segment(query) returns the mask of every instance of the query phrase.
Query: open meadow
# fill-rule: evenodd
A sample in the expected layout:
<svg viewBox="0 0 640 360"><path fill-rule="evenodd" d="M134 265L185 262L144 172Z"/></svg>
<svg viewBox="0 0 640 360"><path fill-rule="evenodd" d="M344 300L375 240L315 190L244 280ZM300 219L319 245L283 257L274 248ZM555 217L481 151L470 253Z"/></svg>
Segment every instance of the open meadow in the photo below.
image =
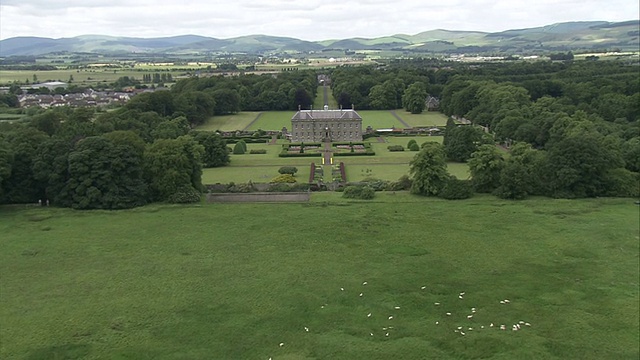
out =
<svg viewBox="0 0 640 360"><path fill-rule="evenodd" d="M309 204L202 204L185 206L153 205L125 211L91 211L23 206L0 206L0 319L0 359L352 359L637 359L639 355L638 262L638 207L632 199L555 200L546 198L514 202L484 196L458 201L422 198L399 192L378 194L373 201L345 201L336 193L316 193Z"/></svg>

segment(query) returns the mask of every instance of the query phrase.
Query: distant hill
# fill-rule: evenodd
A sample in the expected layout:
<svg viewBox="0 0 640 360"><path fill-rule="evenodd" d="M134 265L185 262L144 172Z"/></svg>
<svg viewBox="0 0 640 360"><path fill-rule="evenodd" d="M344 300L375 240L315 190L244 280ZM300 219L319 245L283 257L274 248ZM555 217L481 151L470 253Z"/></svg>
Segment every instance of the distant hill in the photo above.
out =
<svg viewBox="0 0 640 360"><path fill-rule="evenodd" d="M329 50L382 50L389 49L413 52L461 53L468 52L480 53L491 52L515 53L537 51L595 50L607 49L639 50L640 24L638 20L622 22L613 22L598 21L561 23L534 28L516 29L493 33L466 31L432 30L413 35L399 34L371 39L361 38L339 39L314 42L292 38L263 35L254 35L223 39L191 35L157 38L118 37L99 35L85 35L72 38L55 39L36 37L17 37L0 41L0 57L38 55L61 51L72 52L86 52L110 54L119 53L162 53L169 54L219 52L261 54L285 52L307 52Z"/></svg>

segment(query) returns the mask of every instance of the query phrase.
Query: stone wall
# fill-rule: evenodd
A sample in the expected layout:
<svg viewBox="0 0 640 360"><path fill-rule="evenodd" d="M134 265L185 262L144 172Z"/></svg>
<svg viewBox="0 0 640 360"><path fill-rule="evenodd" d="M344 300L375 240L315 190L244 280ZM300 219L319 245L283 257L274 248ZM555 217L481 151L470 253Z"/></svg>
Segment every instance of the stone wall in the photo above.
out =
<svg viewBox="0 0 640 360"><path fill-rule="evenodd" d="M308 202L310 199L310 192L256 192L254 193L213 193L207 194L207 202L211 203L234 202Z"/></svg>

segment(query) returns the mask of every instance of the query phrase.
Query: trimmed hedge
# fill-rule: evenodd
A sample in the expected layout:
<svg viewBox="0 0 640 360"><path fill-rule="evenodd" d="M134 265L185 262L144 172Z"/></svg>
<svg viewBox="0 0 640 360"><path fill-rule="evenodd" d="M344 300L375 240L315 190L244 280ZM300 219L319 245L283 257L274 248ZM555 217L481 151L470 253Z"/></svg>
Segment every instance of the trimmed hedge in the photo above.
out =
<svg viewBox="0 0 640 360"><path fill-rule="evenodd" d="M266 154L267 152L267 150L265 149L251 149L249 153L252 154Z"/></svg>

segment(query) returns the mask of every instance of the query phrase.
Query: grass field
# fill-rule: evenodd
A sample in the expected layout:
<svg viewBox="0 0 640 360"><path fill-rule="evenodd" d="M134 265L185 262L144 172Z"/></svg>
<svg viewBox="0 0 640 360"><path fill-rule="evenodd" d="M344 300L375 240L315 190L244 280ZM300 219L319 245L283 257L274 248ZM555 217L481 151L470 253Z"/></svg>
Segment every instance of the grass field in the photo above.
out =
<svg viewBox="0 0 640 360"><path fill-rule="evenodd" d="M156 69L144 70L103 69L89 70L64 69L62 70L49 70L45 71L23 70L4 70L0 71L0 84L9 84L15 82L24 82L27 80L33 83L33 75L37 76L38 82L57 81L67 82L73 75L73 83L81 85L89 85L102 82L111 83L124 76L133 77L138 80L142 80L144 74L154 73L160 71ZM174 71L163 72L170 73L175 78L184 75L184 71Z"/></svg>
<svg viewBox="0 0 640 360"><path fill-rule="evenodd" d="M263 112L259 119L245 130L259 130L257 129L280 131L283 127L287 127L287 129L291 130L291 119L296 112L290 111L266 111L268 112Z"/></svg>
<svg viewBox="0 0 640 360"><path fill-rule="evenodd" d="M362 125L363 131L370 125L373 129L392 128L392 127L399 128L404 128L405 126L391 114L391 112L384 110L356 110L363 120Z"/></svg>
<svg viewBox="0 0 640 360"><path fill-rule="evenodd" d="M638 206L630 199L555 200L541 199L514 202L481 196L459 202L420 198L400 192L379 195L371 202L341 200L339 193L314 194L310 204L218 204L183 206L154 205L127 211L85 211L17 206L0 208L0 319L0 358L9 359L390 359L637 359L639 355L638 264Z"/></svg>
<svg viewBox="0 0 640 360"><path fill-rule="evenodd" d="M447 116L439 112L431 112L425 111L420 114L412 114L408 112L401 109L396 111L397 115L401 117L405 122L413 127L430 126L446 126Z"/></svg>
<svg viewBox="0 0 640 360"><path fill-rule="evenodd" d="M215 116L209 119L203 124L197 127L196 130L209 131L215 131L217 130L226 131L243 130L258 116L259 112L241 112L236 114Z"/></svg>

